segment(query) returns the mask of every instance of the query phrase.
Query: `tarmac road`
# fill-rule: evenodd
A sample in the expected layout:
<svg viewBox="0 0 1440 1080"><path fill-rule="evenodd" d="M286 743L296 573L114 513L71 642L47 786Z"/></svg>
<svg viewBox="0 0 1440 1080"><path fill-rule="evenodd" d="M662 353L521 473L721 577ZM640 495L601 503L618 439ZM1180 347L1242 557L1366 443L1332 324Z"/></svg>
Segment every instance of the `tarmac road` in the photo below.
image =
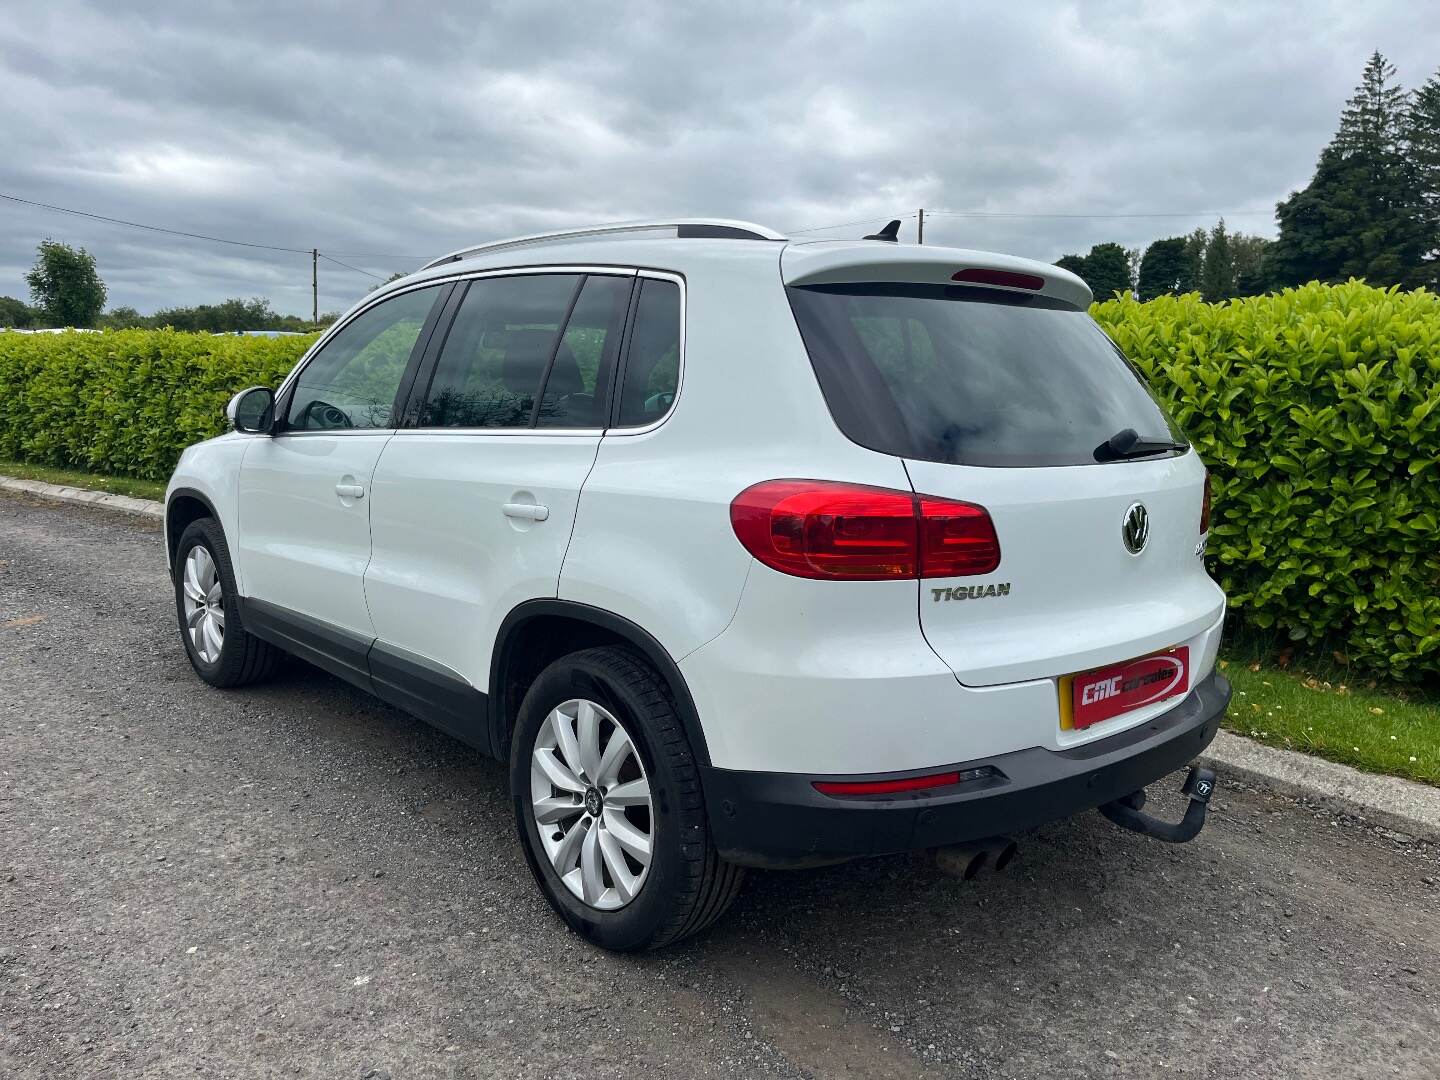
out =
<svg viewBox="0 0 1440 1080"><path fill-rule="evenodd" d="M514 838L502 767L299 662L264 688L215 692L193 677L178 640L158 526L105 511L53 505L0 493L0 1077L651 1077L1440 1077L1440 857L1434 849L1277 798L1222 785L1209 826L1194 843L1173 848L1118 830L1093 813L1025 835L1012 868L967 884L941 877L919 857L876 860L816 872L753 874L733 913L709 934L662 953L623 958L594 951L566 932L535 891Z"/></svg>

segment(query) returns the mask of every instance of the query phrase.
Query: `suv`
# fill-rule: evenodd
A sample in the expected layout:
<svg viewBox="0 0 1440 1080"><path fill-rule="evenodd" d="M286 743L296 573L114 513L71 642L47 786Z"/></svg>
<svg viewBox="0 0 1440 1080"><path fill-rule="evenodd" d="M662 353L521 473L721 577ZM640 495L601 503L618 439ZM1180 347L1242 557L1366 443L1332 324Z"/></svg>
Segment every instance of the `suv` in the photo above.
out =
<svg viewBox="0 0 1440 1080"><path fill-rule="evenodd" d="M1203 565L1208 513L1207 472L1125 359L1088 315L1089 289L1057 266L972 251L867 240L799 242L747 222L707 220L607 226L463 249L369 295L324 333L279 387L241 391L227 408L233 431L185 450L166 492L166 539L184 648L202 680L226 688L265 678L288 653L323 668L508 763L517 828L532 872L549 902L572 928L605 948L629 950L663 945L712 923L734 899L745 867L811 866L909 849L945 849L971 872L1006 834L1098 806L1122 825L1176 840L1184 834L1140 812L1144 786L1188 762L1212 740L1231 692L1214 668L1226 602ZM1191 773L1198 822L1210 788Z"/></svg>

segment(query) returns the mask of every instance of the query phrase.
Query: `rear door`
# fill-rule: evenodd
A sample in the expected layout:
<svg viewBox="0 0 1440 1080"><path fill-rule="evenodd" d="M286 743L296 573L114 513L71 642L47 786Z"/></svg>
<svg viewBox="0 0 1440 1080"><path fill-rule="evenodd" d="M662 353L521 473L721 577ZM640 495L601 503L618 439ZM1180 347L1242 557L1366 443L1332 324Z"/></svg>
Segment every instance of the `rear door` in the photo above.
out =
<svg viewBox="0 0 1440 1080"><path fill-rule="evenodd" d="M555 595L583 481L592 467L605 423L608 395L635 278L634 271L573 271L486 276L467 283L448 331L443 327L417 380L411 422L389 441L374 473L371 507L372 556L365 580L366 596L378 638L370 660L377 693L413 709L414 677L433 686L486 688L491 651L501 620L518 602ZM423 714L464 737L479 717L466 713L462 696L439 694Z"/></svg>
<svg viewBox="0 0 1440 1080"><path fill-rule="evenodd" d="M1002 561L991 574L920 581L920 622L930 644L966 685L982 686L1064 676L1183 645L1202 651L1223 609L1223 596L1204 570L1201 525L1204 470L1133 370L1085 312L1071 302L1026 291L935 283L833 282L790 288L794 308L832 414L850 439L903 459L915 492L976 503L989 510L999 539ZM1126 458L1107 441L1127 428L1155 449Z"/></svg>

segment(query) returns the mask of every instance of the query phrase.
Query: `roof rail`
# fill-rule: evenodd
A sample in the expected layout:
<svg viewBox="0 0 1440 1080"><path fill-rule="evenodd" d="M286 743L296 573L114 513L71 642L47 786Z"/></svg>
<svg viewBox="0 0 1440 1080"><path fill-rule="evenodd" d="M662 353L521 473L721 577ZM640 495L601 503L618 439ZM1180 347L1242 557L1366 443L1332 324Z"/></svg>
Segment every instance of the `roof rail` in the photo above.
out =
<svg viewBox="0 0 1440 1080"><path fill-rule="evenodd" d="M516 247L546 244L601 236L674 229L676 238L718 238L784 241L787 237L767 227L750 222L728 219L688 218L672 218L653 221L634 221L606 224L512 238L460 249L428 262L421 270L428 269L481 254Z"/></svg>

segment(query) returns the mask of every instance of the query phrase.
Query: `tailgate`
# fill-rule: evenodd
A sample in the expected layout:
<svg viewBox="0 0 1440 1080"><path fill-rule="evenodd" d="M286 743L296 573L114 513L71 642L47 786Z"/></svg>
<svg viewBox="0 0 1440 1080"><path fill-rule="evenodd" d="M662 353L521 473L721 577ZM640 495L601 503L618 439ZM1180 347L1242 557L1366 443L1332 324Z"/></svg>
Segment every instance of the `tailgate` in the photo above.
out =
<svg viewBox="0 0 1440 1080"><path fill-rule="evenodd" d="M1055 677L1145 655L1186 641L1212 626L1223 612L1223 595L1207 573L1197 551L1204 470L1194 453L1173 459L1061 468L991 469L906 461L916 491L976 503L988 508L1000 540L1001 562L995 573L976 578L930 579L921 582L920 619L927 640L963 683L977 686ZM1146 508L1150 532L1142 551L1132 555L1121 534L1128 509L1138 502Z"/></svg>

